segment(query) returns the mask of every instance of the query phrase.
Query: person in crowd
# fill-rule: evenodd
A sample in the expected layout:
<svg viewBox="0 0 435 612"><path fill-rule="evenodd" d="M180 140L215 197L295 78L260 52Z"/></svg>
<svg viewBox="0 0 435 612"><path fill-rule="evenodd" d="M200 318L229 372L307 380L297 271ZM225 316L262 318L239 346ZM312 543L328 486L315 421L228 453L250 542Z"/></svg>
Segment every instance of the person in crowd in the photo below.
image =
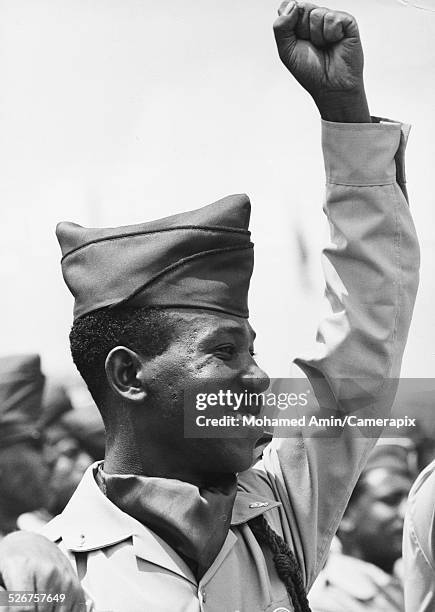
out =
<svg viewBox="0 0 435 612"><path fill-rule="evenodd" d="M84 414L77 415L64 385L47 380L43 396L41 416L38 421L38 429L41 433L43 455L48 468L47 489L47 502L44 508L34 512L22 514L18 519L17 524L20 529L32 531L37 531L57 514L62 512L75 490L87 468L93 462L93 458L83 449L81 442L75 434L78 430L80 438L87 423L94 423L91 410L89 416Z"/></svg>
<svg viewBox="0 0 435 612"><path fill-rule="evenodd" d="M44 377L41 371L39 355L34 354L25 354L21 355L8 355L0 358L0 537L17 529L17 520L21 514L46 508L48 501L48 491L49 469L44 456L39 425L42 409L42 396L44 384Z"/></svg>
<svg viewBox="0 0 435 612"><path fill-rule="evenodd" d="M63 415L61 419L62 428L73 438L80 447L82 451L92 457L93 461L104 459L105 445L105 433L104 424L100 414L83 380L79 379L72 384L70 384L66 390L72 409Z"/></svg>
<svg viewBox="0 0 435 612"><path fill-rule="evenodd" d="M79 441L70 428L66 428L62 419L55 425L51 426L47 432L45 440L45 450L48 464L50 468L50 502L48 506L48 510L53 516L62 512L78 485L87 468L93 463L93 459L82 447Z"/></svg>
<svg viewBox="0 0 435 612"><path fill-rule="evenodd" d="M0 358L0 528L2 535L18 529L38 530L55 515L63 510L87 468L94 461L82 448L74 434L77 429L81 438L87 423L96 424L96 418L84 419L76 415L65 389L60 385L47 384L40 368L40 356L31 354L11 355ZM66 414L75 414L64 422Z"/></svg>
<svg viewBox="0 0 435 612"><path fill-rule="evenodd" d="M405 520L403 547L405 598L405 612L430 612L435 609L435 459L419 475L410 492Z"/></svg>
<svg viewBox="0 0 435 612"><path fill-rule="evenodd" d="M403 584L399 566L402 553L403 526L407 497L415 476L416 452L411 440L403 439L394 441L386 438L372 452L368 462L359 479L348 504L338 532L341 547L330 554L328 561L310 593L310 602L313 612L404 612Z"/></svg>
<svg viewBox="0 0 435 612"><path fill-rule="evenodd" d="M70 336L72 356L103 416L107 435L105 460L90 467L64 511L43 530L70 560L86 593L88 607L119 612L183 610L308 611L307 593L326 560L330 544L375 438L346 426L332 436L320 431L314 436L301 429L296 436L278 429L256 462L255 448L263 428L244 428L236 439L219 435L213 438L187 437L184 428L186 398L206 387L208 379L219 380L223 388L235 392L262 393L270 382L254 358L254 332L248 321L248 289L253 266L253 249L249 231L250 201L246 195L233 195L200 209L140 225L91 230L69 222L58 225L64 278L75 298L74 321ZM325 210L331 229L331 244L324 251L327 292L333 313L320 325L316 354L295 361L310 380L321 407L341 417L357 409L362 414L386 415L392 405L418 283L419 250L404 187L403 154L407 131L404 125L371 119L363 83L363 55L357 24L352 15L293 1L282 4L274 28L279 54L286 67L313 98L323 120L323 145L327 182ZM31 580L38 587L63 585L50 543L28 536L32 552L16 553L24 538L11 534L0 546L0 575L6 588ZM291 104L281 101L283 137L291 144ZM32 563L36 550L51 560L43 569ZM72 601L79 597L74 580L67 576Z"/></svg>

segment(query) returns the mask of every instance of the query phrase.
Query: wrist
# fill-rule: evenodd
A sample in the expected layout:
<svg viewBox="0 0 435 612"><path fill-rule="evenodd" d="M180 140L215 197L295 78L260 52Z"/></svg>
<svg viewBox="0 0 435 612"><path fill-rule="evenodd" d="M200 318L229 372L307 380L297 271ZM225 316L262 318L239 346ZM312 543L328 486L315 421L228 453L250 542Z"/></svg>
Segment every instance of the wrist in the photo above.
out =
<svg viewBox="0 0 435 612"><path fill-rule="evenodd" d="M365 91L361 91L349 93L337 92L329 92L315 99L315 102L323 119L330 122L347 123L371 123L371 118Z"/></svg>

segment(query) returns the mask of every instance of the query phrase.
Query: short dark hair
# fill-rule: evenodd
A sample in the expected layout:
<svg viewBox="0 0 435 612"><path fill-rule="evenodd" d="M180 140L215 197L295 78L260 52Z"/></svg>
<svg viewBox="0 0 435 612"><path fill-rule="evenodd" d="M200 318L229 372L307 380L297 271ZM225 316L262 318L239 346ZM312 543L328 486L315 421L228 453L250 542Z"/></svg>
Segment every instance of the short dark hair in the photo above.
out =
<svg viewBox="0 0 435 612"><path fill-rule="evenodd" d="M148 357L152 357L162 354L169 346L176 333L176 325L179 319L173 310L141 307L143 308L132 308L102 309L85 315L74 321L69 337L72 357L79 372L86 383L91 394L100 410L107 386L105 371L105 361L109 352L118 345L123 345Z"/></svg>

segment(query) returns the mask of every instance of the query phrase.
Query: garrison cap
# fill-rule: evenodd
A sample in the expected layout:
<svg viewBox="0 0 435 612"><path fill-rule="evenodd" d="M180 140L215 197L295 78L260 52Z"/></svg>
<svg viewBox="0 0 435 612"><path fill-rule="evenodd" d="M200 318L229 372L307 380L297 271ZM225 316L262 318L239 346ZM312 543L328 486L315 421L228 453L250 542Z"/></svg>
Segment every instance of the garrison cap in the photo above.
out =
<svg viewBox="0 0 435 612"><path fill-rule="evenodd" d="M44 385L44 377L41 371L39 354L28 354L26 355L11 355L0 358L0 448L27 439L39 439L38 423L42 413L42 396Z"/></svg>
<svg viewBox="0 0 435 612"><path fill-rule="evenodd" d="M67 393L66 388L61 384L55 383L48 378L44 391L42 402L42 413L39 422L41 428L45 428L60 421L64 414L73 410L73 407Z"/></svg>
<svg viewBox="0 0 435 612"><path fill-rule="evenodd" d="M416 475L416 466L417 460L415 444L408 438L381 438L371 452L366 465L363 471L364 474L373 469L384 468L396 473L401 473L405 475Z"/></svg>
<svg viewBox="0 0 435 612"><path fill-rule="evenodd" d="M62 251L62 270L65 281L75 299L74 312L75 319L93 311L108 307L183 307L213 310L245 318L249 316L247 301L249 285L253 267L253 246L248 228L250 216L250 201L246 195L232 195L199 209L141 224L112 228L85 228L73 223L65 222L58 224L56 232Z"/></svg>

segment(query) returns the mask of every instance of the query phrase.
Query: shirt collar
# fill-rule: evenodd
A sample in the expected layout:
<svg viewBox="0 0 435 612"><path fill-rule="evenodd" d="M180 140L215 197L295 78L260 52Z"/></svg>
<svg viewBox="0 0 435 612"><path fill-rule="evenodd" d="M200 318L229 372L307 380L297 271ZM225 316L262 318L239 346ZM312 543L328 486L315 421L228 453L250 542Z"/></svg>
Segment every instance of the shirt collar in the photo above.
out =
<svg viewBox="0 0 435 612"><path fill-rule="evenodd" d="M254 493L250 493L240 490L238 490L233 508L231 526L237 526L247 522L252 519L274 508L276 508L282 505L281 503L266 497Z"/></svg>
<svg viewBox="0 0 435 612"><path fill-rule="evenodd" d="M88 468L76 490L63 512L50 522L43 530L44 535L53 541L62 540L64 547L73 552L87 552L107 547L131 538L137 556L172 569L178 573L182 572L191 578L191 572L177 554L157 535L138 521L121 510L106 498L96 483L95 474L101 462L96 462ZM255 517L281 505L280 503L262 496L238 490L233 508L231 525L235 526L245 523Z"/></svg>

